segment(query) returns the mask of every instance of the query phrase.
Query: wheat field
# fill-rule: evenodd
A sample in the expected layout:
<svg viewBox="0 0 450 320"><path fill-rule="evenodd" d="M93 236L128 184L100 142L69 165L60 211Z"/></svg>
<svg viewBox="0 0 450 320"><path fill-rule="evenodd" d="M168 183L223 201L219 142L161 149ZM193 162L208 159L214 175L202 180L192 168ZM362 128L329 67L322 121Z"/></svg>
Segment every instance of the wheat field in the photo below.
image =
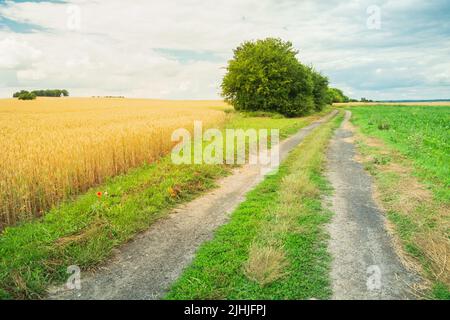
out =
<svg viewBox="0 0 450 320"><path fill-rule="evenodd" d="M191 130L194 120L202 120L205 126L220 125L226 120L223 110L228 107L223 101L178 101L110 98L39 98L33 101L22 101L14 99L0 99L0 228L41 215L52 206L69 197L80 193L103 182L106 178L126 172L128 169L152 162L169 152L173 145L169 138L173 130L182 127Z"/></svg>

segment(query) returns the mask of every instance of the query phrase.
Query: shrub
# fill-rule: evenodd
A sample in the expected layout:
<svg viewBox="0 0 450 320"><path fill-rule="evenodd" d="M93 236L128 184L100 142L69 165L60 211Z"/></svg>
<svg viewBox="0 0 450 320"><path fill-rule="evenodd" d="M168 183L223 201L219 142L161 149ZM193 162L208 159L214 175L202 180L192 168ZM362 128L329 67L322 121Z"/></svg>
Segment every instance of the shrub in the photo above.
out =
<svg viewBox="0 0 450 320"><path fill-rule="evenodd" d="M27 91L23 92L18 95L18 99L21 100L32 100L36 99L36 95L32 92L25 92Z"/></svg>

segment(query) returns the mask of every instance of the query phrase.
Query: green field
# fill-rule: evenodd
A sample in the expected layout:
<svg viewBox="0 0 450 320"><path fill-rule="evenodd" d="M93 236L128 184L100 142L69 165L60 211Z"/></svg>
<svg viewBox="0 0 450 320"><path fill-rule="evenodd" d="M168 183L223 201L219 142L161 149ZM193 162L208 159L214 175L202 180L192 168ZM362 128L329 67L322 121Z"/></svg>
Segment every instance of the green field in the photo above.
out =
<svg viewBox="0 0 450 320"><path fill-rule="evenodd" d="M426 106L422 107L400 106L368 106L366 107L352 107L353 123L360 127L363 133L377 137L399 150L404 155L413 160L416 167L416 174L433 190L437 199L450 204L450 107L436 107Z"/></svg>
<svg viewBox="0 0 450 320"><path fill-rule="evenodd" d="M425 297L434 298L450 299L450 263L448 259L450 253L450 107L410 106L365 106L351 108L353 116L352 122L358 127L362 138L359 142L359 150L363 156L366 169L374 176L378 197L386 211L387 216L394 227L394 234L399 238L404 254L404 259L428 281L425 286L430 288L430 293L425 293ZM366 139L379 139L374 142Z"/></svg>

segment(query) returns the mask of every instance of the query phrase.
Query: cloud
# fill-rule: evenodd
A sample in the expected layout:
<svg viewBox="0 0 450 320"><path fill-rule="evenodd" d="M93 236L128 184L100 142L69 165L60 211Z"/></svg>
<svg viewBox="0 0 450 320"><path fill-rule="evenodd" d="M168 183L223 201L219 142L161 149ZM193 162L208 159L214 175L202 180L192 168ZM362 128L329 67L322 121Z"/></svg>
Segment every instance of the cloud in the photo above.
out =
<svg viewBox="0 0 450 320"><path fill-rule="evenodd" d="M31 67L33 63L39 60L42 55L41 51L32 47L25 42L19 41L13 38L7 37L0 41L0 69L19 69Z"/></svg>
<svg viewBox="0 0 450 320"><path fill-rule="evenodd" d="M232 57L232 49L245 40L274 36L289 40L300 50L299 58L305 63L311 64L330 77L331 83L357 98L364 96L376 99L404 98L404 93L413 98L448 98L450 62L450 5L442 0L427 2L415 0L331 1L259 0L231 0L224 2L197 0L175 1L137 0L125 3L119 0L70 0L65 1L46 1L6 2L0 6L0 81L3 85L0 94L9 97L12 91L24 88L65 87L74 95L99 95L103 94L158 98L218 98L220 82L228 59ZM380 9L381 29L368 29L367 24L369 5L376 5Z"/></svg>

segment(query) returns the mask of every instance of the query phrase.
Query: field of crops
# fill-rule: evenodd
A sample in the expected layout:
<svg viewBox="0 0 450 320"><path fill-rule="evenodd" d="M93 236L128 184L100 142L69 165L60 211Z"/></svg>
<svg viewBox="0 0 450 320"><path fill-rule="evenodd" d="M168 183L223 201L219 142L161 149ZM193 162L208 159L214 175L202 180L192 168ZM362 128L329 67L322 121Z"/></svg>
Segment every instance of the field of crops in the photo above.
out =
<svg viewBox="0 0 450 320"><path fill-rule="evenodd" d="M360 149L364 165L374 177L376 187L375 196L382 204L392 228L400 241L404 252L403 259L411 267L419 272L429 281L425 286L433 289L431 298L450 299L450 223L450 107L366 106L352 108L353 121L359 128L362 134Z"/></svg>
<svg viewBox="0 0 450 320"><path fill-rule="evenodd" d="M34 101L21 101L13 99L0 99L0 230L5 226L40 215L53 205L73 195L79 194L92 186L103 182L106 178L123 173L129 169L155 160L169 152L173 144L169 139L173 130L181 127L191 129L194 120L202 120L205 126L222 124L225 119L223 109L227 107L222 101L173 101L130 99L76 98L40 98Z"/></svg>
<svg viewBox="0 0 450 320"><path fill-rule="evenodd" d="M425 106L421 107L399 106L394 107L384 106L368 106L352 108L354 123L361 127L365 133L381 138L388 143L395 146L399 151L415 162L416 166L420 169L418 173L434 192L437 198L450 204L450 168L449 164L450 154L450 107L437 107Z"/></svg>

